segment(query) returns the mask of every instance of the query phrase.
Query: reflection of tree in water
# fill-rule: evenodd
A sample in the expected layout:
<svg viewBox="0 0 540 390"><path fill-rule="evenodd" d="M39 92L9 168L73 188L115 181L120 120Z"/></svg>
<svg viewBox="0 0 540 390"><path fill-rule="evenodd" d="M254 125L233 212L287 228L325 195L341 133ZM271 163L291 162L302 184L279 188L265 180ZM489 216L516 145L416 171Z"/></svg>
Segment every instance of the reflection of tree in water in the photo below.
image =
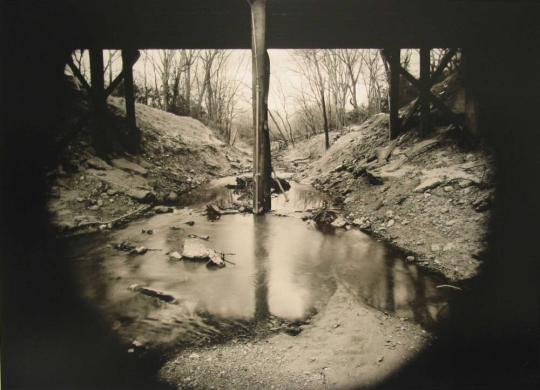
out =
<svg viewBox="0 0 540 390"><path fill-rule="evenodd" d="M264 320L270 316L268 297L268 252L266 247L269 236L269 231L268 222L264 216L254 216L254 259L256 276L255 279L255 321Z"/></svg>
<svg viewBox="0 0 540 390"><path fill-rule="evenodd" d="M416 266L407 264L405 266L408 272L407 272L414 290L414 295L410 305L412 310L415 322L422 324L427 327L432 327L434 324L434 318L432 318L428 309L428 302L426 296L426 280L425 276L418 272Z"/></svg>

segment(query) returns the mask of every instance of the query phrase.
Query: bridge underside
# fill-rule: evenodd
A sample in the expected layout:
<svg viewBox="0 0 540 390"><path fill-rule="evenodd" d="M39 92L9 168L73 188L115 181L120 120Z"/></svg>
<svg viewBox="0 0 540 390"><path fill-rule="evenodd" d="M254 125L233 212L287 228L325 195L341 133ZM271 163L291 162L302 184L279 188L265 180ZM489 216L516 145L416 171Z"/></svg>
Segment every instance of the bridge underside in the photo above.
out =
<svg viewBox="0 0 540 390"><path fill-rule="evenodd" d="M411 47L459 47L483 45L496 40L502 45L513 44L512 38L523 36L523 31L536 25L539 6L533 2L504 1L390 0L268 0L267 5L268 35L267 40L268 48L325 48L348 47L354 48ZM36 31L50 32L51 28L61 33L59 43L75 48L88 47L117 48L130 46L140 48L250 48L250 8L247 0L157 0L153 1L137 0L97 0L85 2L66 0L54 0L43 2L22 0L6 4L6 12L33 26ZM56 25L50 26L52 20Z"/></svg>

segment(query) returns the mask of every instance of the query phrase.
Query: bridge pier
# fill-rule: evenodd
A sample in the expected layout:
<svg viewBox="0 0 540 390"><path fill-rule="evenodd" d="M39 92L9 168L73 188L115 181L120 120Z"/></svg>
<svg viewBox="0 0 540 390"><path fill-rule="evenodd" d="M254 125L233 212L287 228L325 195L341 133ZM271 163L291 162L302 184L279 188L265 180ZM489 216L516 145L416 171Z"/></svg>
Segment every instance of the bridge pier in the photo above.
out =
<svg viewBox="0 0 540 390"><path fill-rule="evenodd" d="M271 198L270 194L271 176L271 159L268 120L268 101L270 66L266 43L266 0L248 0L251 8L252 48L252 93L254 136L253 171L254 176L253 214L263 214L271 210Z"/></svg>

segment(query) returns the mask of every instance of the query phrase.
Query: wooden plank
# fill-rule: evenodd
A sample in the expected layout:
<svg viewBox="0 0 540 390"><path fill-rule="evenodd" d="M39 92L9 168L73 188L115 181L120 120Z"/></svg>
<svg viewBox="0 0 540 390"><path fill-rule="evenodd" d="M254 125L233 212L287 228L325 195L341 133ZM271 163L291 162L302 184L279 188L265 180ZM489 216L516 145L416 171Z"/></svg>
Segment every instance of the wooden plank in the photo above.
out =
<svg viewBox="0 0 540 390"><path fill-rule="evenodd" d="M253 209L254 214L261 214L265 213L271 209L270 186L271 180L270 143L269 137L268 118L269 61L269 57L266 48L266 0L248 0L251 7L252 49L252 77L254 134L255 136L253 161L254 186Z"/></svg>
<svg viewBox="0 0 540 390"><path fill-rule="evenodd" d="M438 78L442 75L445 68L457 52L457 49L450 49L441 60L438 65L436 70L432 73L430 85L432 86L433 84L437 82Z"/></svg>
<svg viewBox="0 0 540 390"><path fill-rule="evenodd" d="M90 59L92 102L96 111L103 111L105 108L104 79L103 53L101 49L93 48L89 50Z"/></svg>
<svg viewBox="0 0 540 390"><path fill-rule="evenodd" d="M420 69L419 92L420 115L421 129L422 134L426 135L430 132L431 128L429 117L430 113L430 102L429 98L430 88L430 48L420 48Z"/></svg>
<svg viewBox="0 0 540 390"><path fill-rule="evenodd" d="M108 97L120 84L125 77L124 70L124 65L121 71L110 84L105 91L105 97ZM122 50L122 54L123 64L128 62L132 65L128 69L132 69L133 64L137 61L140 55L140 51L130 51L130 58L124 59L124 50Z"/></svg>
<svg viewBox="0 0 540 390"><path fill-rule="evenodd" d="M441 99L437 97L428 89L426 92L426 95L428 99L432 104L446 115L450 117L454 120L457 120L457 115L447 107ZM421 82L418 80L402 67L400 65L400 72L416 89L421 90Z"/></svg>
<svg viewBox="0 0 540 390"><path fill-rule="evenodd" d="M138 51L127 49L122 49L122 72L124 80L124 91L126 110L126 114L130 135L130 147L133 152L138 152L140 144L140 132L137 127L136 118L133 73L133 65L138 57Z"/></svg>
<svg viewBox="0 0 540 390"><path fill-rule="evenodd" d="M90 85L82 74L79 69L73 62L72 58L70 57L68 61L68 65L70 69L74 75L79 81L86 90L90 93L91 89Z"/></svg>

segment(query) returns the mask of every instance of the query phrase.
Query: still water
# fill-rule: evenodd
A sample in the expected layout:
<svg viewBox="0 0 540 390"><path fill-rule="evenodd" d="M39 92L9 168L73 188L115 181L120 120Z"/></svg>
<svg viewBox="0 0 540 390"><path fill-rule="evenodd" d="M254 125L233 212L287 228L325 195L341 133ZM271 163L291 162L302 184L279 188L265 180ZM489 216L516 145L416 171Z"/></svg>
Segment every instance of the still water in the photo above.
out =
<svg viewBox="0 0 540 390"><path fill-rule="evenodd" d="M307 210L321 206L326 200L310 187L293 183L290 192L272 199L277 213L260 216L249 214L224 215L218 221L209 221L202 213L207 202L212 201L227 205L235 201L239 195L223 186L228 180L219 180L193 194L192 206L131 223L121 230L69 239L68 248L76 277L85 297L102 312L118 332L128 339L135 339L150 344L187 343L213 339L229 330L274 318L290 321L302 320L323 309L339 284L343 285L356 298L375 308L419 323L427 329L432 326L446 305L444 290L435 287L445 282L442 278L426 273L404 260L405 255L359 231L341 229L323 233L299 217ZM220 269L207 268L204 264L187 261L172 261L166 253L174 251L182 252L185 240L196 240L202 245L227 254L226 258L234 263ZM177 300L173 305L130 290L129 286L134 284L145 286L173 295ZM145 255L135 255L113 249L113 244L123 241L150 248ZM208 241L188 237L188 235L210 236ZM154 234L141 233L150 228ZM187 225L186 221L194 221L194 226ZM171 226L181 227L174 231Z"/></svg>

